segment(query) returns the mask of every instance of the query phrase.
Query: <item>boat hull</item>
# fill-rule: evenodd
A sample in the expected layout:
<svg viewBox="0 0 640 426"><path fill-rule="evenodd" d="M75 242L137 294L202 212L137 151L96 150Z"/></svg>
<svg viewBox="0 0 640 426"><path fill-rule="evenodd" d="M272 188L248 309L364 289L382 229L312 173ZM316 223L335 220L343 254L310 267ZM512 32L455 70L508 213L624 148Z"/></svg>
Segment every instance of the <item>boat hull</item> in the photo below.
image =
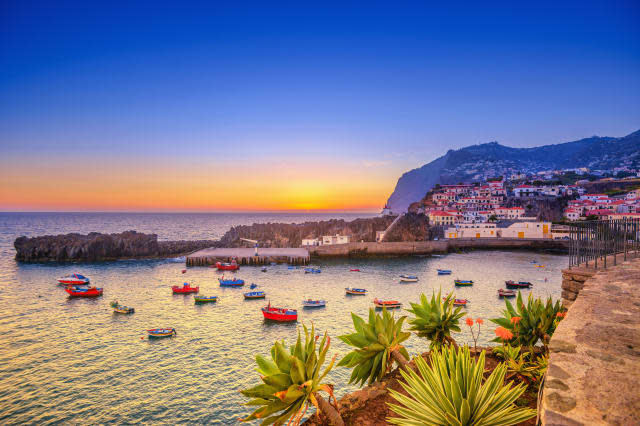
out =
<svg viewBox="0 0 640 426"><path fill-rule="evenodd" d="M507 288L512 289L530 288L533 285L529 282L520 282L506 281L505 283Z"/></svg>
<svg viewBox="0 0 640 426"><path fill-rule="evenodd" d="M365 295L367 294L367 290L361 289L356 290L356 289L345 288L345 291L347 295Z"/></svg>
<svg viewBox="0 0 640 426"><path fill-rule="evenodd" d="M102 296L103 292L103 288L96 288L84 290L76 290L72 288L65 288L65 291L68 293L69 297L97 297Z"/></svg>
<svg viewBox="0 0 640 426"><path fill-rule="evenodd" d="M373 302L375 306L377 309L381 309L385 308L390 309L400 308L403 304L397 301L384 301L377 299L376 298Z"/></svg>
<svg viewBox="0 0 640 426"><path fill-rule="evenodd" d="M473 281L467 280L454 280L454 284L457 286L471 286L473 285Z"/></svg>
<svg viewBox="0 0 640 426"><path fill-rule="evenodd" d="M217 262L215 267L219 270L224 271L234 271L239 269L239 265L236 263L225 263Z"/></svg>
<svg viewBox="0 0 640 426"><path fill-rule="evenodd" d="M270 307L272 308L262 308L263 317L267 320L281 322L293 322L297 321L297 311L293 310L283 309Z"/></svg>
<svg viewBox="0 0 640 426"><path fill-rule="evenodd" d="M188 288L177 286L173 286L171 291L175 294L187 294L198 293L199 289L199 285L198 287L186 287Z"/></svg>
<svg viewBox="0 0 640 426"><path fill-rule="evenodd" d="M224 281L220 280L219 282L221 287L240 287L245 285L244 281L243 280L231 281Z"/></svg>
<svg viewBox="0 0 640 426"><path fill-rule="evenodd" d="M245 299L263 299L266 297L266 293L262 292L256 292L252 293L245 293L244 296Z"/></svg>
<svg viewBox="0 0 640 426"><path fill-rule="evenodd" d="M169 329L155 329L147 330L148 336L150 339L161 338L165 338L174 336L177 334L175 330L176 329L171 328Z"/></svg>
<svg viewBox="0 0 640 426"><path fill-rule="evenodd" d="M219 298L215 297L194 297L194 301L196 304L213 303L217 302Z"/></svg>
<svg viewBox="0 0 640 426"><path fill-rule="evenodd" d="M303 301L303 307L306 308L316 308L325 307L326 305L326 301L311 302Z"/></svg>

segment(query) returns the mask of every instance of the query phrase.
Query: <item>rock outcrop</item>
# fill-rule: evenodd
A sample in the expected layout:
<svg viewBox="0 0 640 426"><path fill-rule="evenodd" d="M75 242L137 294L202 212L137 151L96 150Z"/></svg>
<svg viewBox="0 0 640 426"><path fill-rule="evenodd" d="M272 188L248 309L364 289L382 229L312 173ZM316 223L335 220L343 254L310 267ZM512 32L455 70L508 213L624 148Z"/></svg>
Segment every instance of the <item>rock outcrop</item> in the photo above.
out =
<svg viewBox="0 0 640 426"><path fill-rule="evenodd" d="M74 233L59 235L49 235L30 238L23 236L16 239L14 245L16 252L16 260L24 262L42 262L55 261L59 262L78 261L94 261L111 260L127 258L153 258L182 255L202 248L209 247L217 243L209 240L191 241L165 241L159 242L156 234L146 234L133 231L127 231L117 234L105 234L93 232L86 235Z"/></svg>

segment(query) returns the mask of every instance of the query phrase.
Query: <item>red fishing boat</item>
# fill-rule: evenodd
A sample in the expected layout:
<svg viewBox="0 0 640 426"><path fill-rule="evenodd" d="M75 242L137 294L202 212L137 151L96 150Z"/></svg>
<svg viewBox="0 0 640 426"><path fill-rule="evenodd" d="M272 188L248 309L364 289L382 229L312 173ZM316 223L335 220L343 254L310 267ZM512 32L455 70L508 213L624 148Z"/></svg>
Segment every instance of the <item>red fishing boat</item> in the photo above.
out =
<svg viewBox="0 0 640 426"><path fill-rule="evenodd" d="M453 299L453 305L456 306L466 306L466 304L470 301L467 299ZM443 300L446 300L445 296L444 298L443 296Z"/></svg>
<svg viewBox="0 0 640 426"><path fill-rule="evenodd" d="M272 307L269 302L267 306L262 308L262 312L265 319L282 322L290 322L297 321L297 311L293 309Z"/></svg>
<svg viewBox="0 0 640 426"><path fill-rule="evenodd" d="M398 301L394 300L381 300L376 298L373 302L376 307L380 309L383 308L391 309L395 308L399 308L403 305Z"/></svg>
<svg viewBox="0 0 640 426"><path fill-rule="evenodd" d="M64 285L84 285L89 284L90 280L86 277L80 274L74 273L74 274L67 276L62 277L57 280L59 284Z"/></svg>
<svg viewBox="0 0 640 426"><path fill-rule="evenodd" d="M215 267L219 270L225 270L232 271L237 270L239 269L239 265L237 263L235 259L229 263L225 263L217 262Z"/></svg>
<svg viewBox="0 0 640 426"><path fill-rule="evenodd" d="M103 288L96 288L95 286L89 287L80 287L68 286L64 289L69 295L71 297L97 297L103 295Z"/></svg>
<svg viewBox="0 0 640 426"><path fill-rule="evenodd" d="M350 269L350 272L360 272L360 269L356 268L352 269Z"/></svg>
<svg viewBox="0 0 640 426"><path fill-rule="evenodd" d="M174 294L181 294L198 293L199 289L199 286L193 287L191 287L188 283L184 283L183 286L172 286L172 290Z"/></svg>
<svg viewBox="0 0 640 426"><path fill-rule="evenodd" d="M498 289L498 296L501 297L514 297L516 296L516 292L512 290Z"/></svg>

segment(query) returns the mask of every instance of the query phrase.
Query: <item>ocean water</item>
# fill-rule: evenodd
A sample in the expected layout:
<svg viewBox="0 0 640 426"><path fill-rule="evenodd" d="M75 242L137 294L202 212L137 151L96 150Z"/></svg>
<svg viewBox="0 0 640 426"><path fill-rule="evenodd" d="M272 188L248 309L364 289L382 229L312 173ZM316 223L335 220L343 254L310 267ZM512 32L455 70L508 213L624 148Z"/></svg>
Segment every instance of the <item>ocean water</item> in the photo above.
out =
<svg viewBox="0 0 640 426"><path fill-rule="evenodd" d="M218 238L232 225L279 221L296 222L342 216L349 220L363 215L191 214L36 214L0 213L0 424L105 423L232 424L251 411L238 391L258 383L253 357L258 354L268 355L271 344L279 338L292 343L301 324L314 325L319 332L328 331L332 339L330 353L342 357L350 350L336 336L352 331L350 312L365 316L374 297L395 299L405 303L418 300L419 294L441 289L472 300L466 311L470 317L488 319L498 316L505 305L495 294L506 279L533 281L534 288L523 293L560 298L561 270L568 263L565 256L529 252L479 251L435 257L411 257L371 259L333 259L313 262L323 272L305 275L303 269L288 269L286 265L270 266L265 274L256 267L243 267L234 275L259 286L274 305L299 309L299 324L264 323L260 309L265 301L244 301L241 288L219 288L217 280L221 273L206 267L190 268L182 275L183 259L123 261L88 264L16 264L12 244L16 236L98 231L117 232L129 229L157 233L160 239L195 239ZM69 299L54 279L72 272L84 273L96 285L104 288L104 296L96 299ZM217 304L195 305L192 296L172 295L170 287L185 281L200 286L200 294L220 296ZM351 370L336 367L328 377L339 396L355 388L346 384ZM175 327L178 334L174 338L151 341L146 338L146 328ZM136 309L135 315L115 315L108 304L113 298ZM406 343L411 355L427 351L428 342L413 335ZM327 299L326 308L303 309L300 302L307 297ZM368 296L345 296L344 287L367 287ZM486 320L479 342L485 345L493 336L493 326ZM454 289L453 277L476 280L474 287ZM400 284L397 277L405 272L419 276L419 283ZM473 343L467 329L455 337L459 343ZM453 269L453 276L437 276L436 268ZM536 269L530 262L535 259L546 267ZM352 268L360 268L362 272L348 272Z"/></svg>

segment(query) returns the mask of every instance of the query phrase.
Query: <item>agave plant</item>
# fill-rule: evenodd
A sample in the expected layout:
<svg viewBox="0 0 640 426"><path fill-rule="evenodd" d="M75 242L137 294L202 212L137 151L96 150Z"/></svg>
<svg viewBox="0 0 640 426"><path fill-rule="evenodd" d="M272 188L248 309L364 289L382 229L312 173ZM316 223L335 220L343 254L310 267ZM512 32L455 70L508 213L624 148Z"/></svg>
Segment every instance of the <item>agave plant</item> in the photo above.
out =
<svg viewBox="0 0 640 426"><path fill-rule="evenodd" d="M504 384L506 366L502 363L497 366L486 380L483 379L486 352L482 351L477 361L470 356L469 350L467 346L459 348L445 347L431 351L429 364L423 357L416 357L415 362L419 372L408 370L400 371L405 380L401 383L408 396L389 388L392 397L400 404L389 403L390 408L399 416L386 418L391 424L406 425L512 425L536 416L536 410L516 407L513 403L525 392L525 387L522 383L515 386L511 383Z"/></svg>
<svg viewBox="0 0 640 426"><path fill-rule="evenodd" d="M517 293L516 308L507 300L503 318L492 319L491 321L511 331L514 335L510 343L529 347L533 353L533 348L540 340L546 348L550 339L558 323L558 313L562 313L564 309L559 301L553 302L550 296L545 302L538 298L534 298L530 293L526 305L522 299L521 293ZM493 341L501 342L500 338Z"/></svg>
<svg viewBox="0 0 640 426"><path fill-rule="evenodd" d="M521 346L512 346L506 343L505 345L493 347L492 349L492 353L507 362L509 359L515 359L519 357L521 352Z"/></svg>
<svg viewBox="0 0 640 426"><path fill-rule="evenodd" d="M325 400L319 394L320 390L329 394L329 402L333 395L332 386L321 382L332 368L335 361L335 355L327 368L320 372L330 345L330 339L326 332L318 347L316 343L319 337L315 335L314 327L309 331L307 327L303 325L305 336L304 345L299 330L296 344L287 350L284 343L276 341L271 350L271 361L259 355L256 356L257 370L260 374L263 383L240 392L247 397L252 398L246 405L259 407L242 421L246 421L263 418L262 425L276 424L281 425L287 421L291 424L299 424L311 403L328 418L332 424L340 426L344 424L335 406Z"/></svg>
<svg viewBox="0 0 640 426"><path fill-rule="evenodd" d="M440 290L436 295L434 291L430 300L422 293L420 297L420 303L411 303L411 309L407 310L416 316L408 322L412 325L411 330L415 331L418 336L427 338L431 341L430 345L430 349L439 348L447 344L457 347L455 340L450 336L451 332L460 332L459 321L464 315L460 307L454 308L453 304L454 298L451 294L442 299Z"/></svg>
<svg viewBox="0 0 640 426"><path fill-rule="evenodd" d="M382 378L391 368L394 361L404 368L408 362L409 355L402 343L410 337L410 332L402 332L402 326L406 317L403 316L397 319L384 308L381 315L376 313L373 309L369 309L368 323L356 314L351 313L355 331L354 333L337 337L347 344L356 348L348 354L339 362L338 366L345 366L353 369L349 383L363 384L366 380L371 383Z"/></svg>
<svg viewBox="0 0 640 426"><path fill-rule="evenodd" d="M506 379L516 378L527 385L533 381L535 381L537 376L537 368L535 364L527 361L527 356L529 356L529 352L527 352L506 360L507 370Z"/></svg>

